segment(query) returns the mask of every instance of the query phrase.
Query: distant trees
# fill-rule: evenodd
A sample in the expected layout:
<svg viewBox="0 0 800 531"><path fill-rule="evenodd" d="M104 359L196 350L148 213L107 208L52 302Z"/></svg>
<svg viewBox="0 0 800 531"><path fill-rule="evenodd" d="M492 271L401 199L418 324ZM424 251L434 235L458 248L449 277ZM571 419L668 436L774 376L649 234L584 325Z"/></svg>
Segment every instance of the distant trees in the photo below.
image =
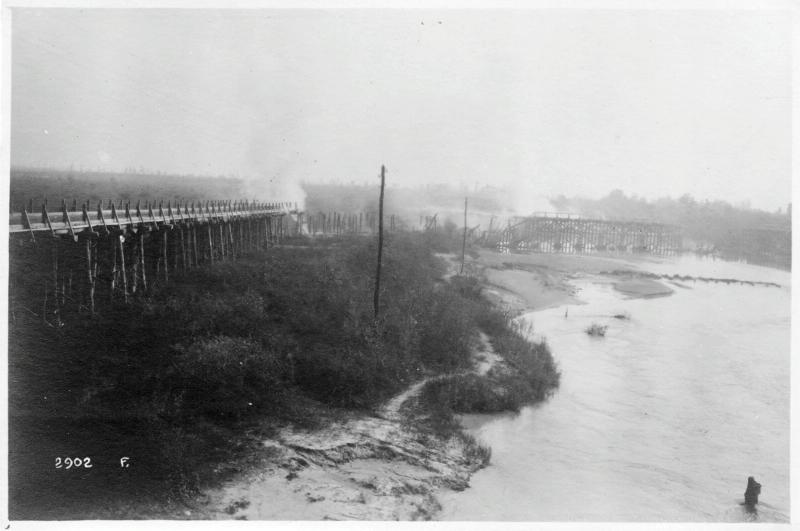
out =
<svg viewBox="0 0 800 531"><path fill-rule="evenodd" d="M166 176L160 173L82 171L29 168L11 168L10 207L12 211L18 211L31 200L38 209L46 198L51 205L57 206L63 198L69 202L75 199L80 204L89 201L94 204L98 201L119 200L134 202L138 200L191 201L200 201L245 198L245 193L243 180L227 177L175 176Z"/></svg>

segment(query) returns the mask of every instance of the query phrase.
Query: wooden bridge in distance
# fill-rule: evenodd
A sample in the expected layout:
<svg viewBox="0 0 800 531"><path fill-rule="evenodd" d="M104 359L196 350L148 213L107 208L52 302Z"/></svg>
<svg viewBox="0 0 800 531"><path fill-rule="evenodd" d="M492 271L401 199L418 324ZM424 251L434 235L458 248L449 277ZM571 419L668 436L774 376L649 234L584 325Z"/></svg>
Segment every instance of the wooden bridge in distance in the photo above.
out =
<svg viewBox="0 0 800 531"><path fill-rule="evenodd" d="M682 247L682 230L676 226L644 221L634 221L591 219L567 213L538 212L528 217L512 218L506 228L487 232L486 243L503 251L518 252L573 253L606 252L634 252L661 255L671 255L679 253Z"/></svg>

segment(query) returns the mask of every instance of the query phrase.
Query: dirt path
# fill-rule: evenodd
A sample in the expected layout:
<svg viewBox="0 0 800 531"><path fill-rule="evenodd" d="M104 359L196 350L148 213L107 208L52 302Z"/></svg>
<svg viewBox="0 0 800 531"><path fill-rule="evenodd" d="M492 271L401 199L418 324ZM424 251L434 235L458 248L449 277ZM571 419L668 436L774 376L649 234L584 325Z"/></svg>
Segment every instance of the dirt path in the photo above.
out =
<svg viewBox="0 0 800 531"><path fill-rule="evenodd" d="M480 344L473 354L473 371L463 371L430 377L422 379L391 399L378 411L378 415L385 419L398 421L402 419L401 409L406 402L412 398L417 396L421 390L428 382L442 380L457 375L466 374L473 372L484 376L496 364L501 362L502 358L495 353L488 337L483 331L480 332Z"/></svg>

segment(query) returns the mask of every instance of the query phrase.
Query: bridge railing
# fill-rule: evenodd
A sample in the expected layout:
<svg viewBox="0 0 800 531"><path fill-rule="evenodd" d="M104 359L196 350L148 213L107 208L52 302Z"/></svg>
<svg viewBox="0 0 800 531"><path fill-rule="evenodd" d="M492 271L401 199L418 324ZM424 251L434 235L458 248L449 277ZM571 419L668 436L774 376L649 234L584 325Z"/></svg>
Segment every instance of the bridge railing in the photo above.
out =
<svg viewBox="0 0 800 531"><path fill-rule="evenodd" d="M116 205L112 202L104 206L100 203L93 209L87 204L82 205L80 209L73 203L71 210L64 201L58 211L49 211L46 204L42 204L40 212L33 213L32 205L18 213L11 213L9 221L9 233L15 233L48 231L57 234L68 234L101 227L123 227L137 225L154 225L193 222L225 221L236 218L259 216L275 216L289 213L298 214L297 204L286 202L272 203L240 201L210 201L202 203L163 203L148 202L143 205L139 201L134 207L128 203Z"/></svg>

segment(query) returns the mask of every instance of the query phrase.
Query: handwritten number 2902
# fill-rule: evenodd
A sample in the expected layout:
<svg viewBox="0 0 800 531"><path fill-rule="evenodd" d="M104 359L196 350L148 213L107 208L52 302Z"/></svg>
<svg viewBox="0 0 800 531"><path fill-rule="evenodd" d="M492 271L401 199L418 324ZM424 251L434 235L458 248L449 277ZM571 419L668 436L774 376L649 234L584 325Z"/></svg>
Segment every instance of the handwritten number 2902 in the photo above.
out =
<svg viewBox="0 0 800 531"><path fill-rule="evenodd" d="M63 459L59 457L55 457L55 468L62 468L69 469L75 467L92 468L91 458L87 457L83 458L72 458L68 457Z"/></svg>

